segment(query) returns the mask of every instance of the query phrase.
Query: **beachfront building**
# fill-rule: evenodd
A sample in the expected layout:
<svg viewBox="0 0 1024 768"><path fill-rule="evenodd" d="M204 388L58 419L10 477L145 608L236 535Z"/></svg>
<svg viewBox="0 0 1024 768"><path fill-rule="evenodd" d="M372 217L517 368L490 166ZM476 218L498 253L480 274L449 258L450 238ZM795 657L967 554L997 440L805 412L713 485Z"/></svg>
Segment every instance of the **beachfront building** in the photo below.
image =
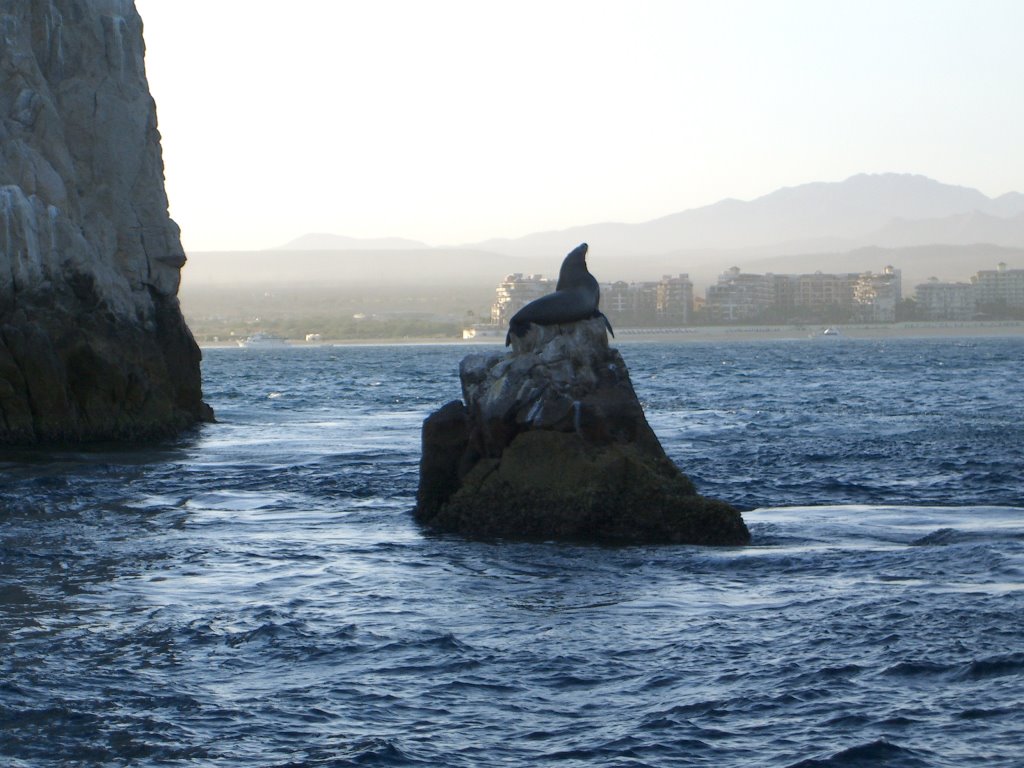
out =
<svg viewBox="0 0 1024 768"><path fill-rule="evenodd" d="M507 326L510 319L520 309L531 301L555 290L555 282L538 274L523 275L522 273L515 273L506 276L496 289L496 298L491 310L491 325Z"/></svg>
<svg viewBox="0 0 1024 768"><path fill-rule="evenodd" d="M615 326L630 327L681 326L691 322L693 307L693 284L686 274L666 276L659 281L625 283L621 281L599 285L601 293L599 307ZM491 309L491 326L506 327L513 315L529 302L555 290L555 282L540 275L515 273L506 276L496 289L495 300Z"/></svg>
<svg viewBox="0 0 1024 768"><path fill-rule="evenodd" d="M693 284L687 274L679 274L676 278L666 274L656 286L655 295L655 307L656 317L659 325L674 327L690 324L693 308Z"/></svg>
<svg viewBox="0 0 1024 768"><path fill-rule="evenodd" d="M659 282L639 282L627 283L623 281L613 283L601 284L600 309L616 327L649 327L657 324L658 290Z"/></svg>
<svg viewBox="0 0 1024 768"><path fill-rule="evenodd" d="M779 318L812 314L823 317L841 314L866 322L891 322L895 320L895 310L901 299L901 272L888 265L883 272L846 273L762 274L744 273L736 266L719 276L717 284L708 288L704 312L710 322L733 322L754 320L772 314Z"/></svg>
<svg viewBox="0 0 1024 768"><path fill-rule="evenodd" d="M738 267L732 267L720 276L716 284L708 287L704 310L710 322L735 322L753 319L772 307L775 301L775 279L773 275L742 273Z"/></svg>
<svg viewBox="0 0 1024 768"><path fill-rule="evenodd" d="M882 272L841 273L767 274L745 273L735 266L719 276L717 284L708 287L701 314L702 320L711 323L731 323L755 321L784 322L815 319L831 322L854 320L861 322L895 322L897 307L902 299L901 271L888 265ZM618 282L601 284L600 308L616 327L681 327L693 323L695 307L694 286L688 275L681 273L675 276L667 275L657 282ZM491 325L504 327L520 308L531 301L554 290L555 282L539 275L515 273L507 276L498 287L491 314ZM1022 270L1010 271L1024 274Z"/></svg>
<svg viewBox="0 0 1024 768"><path fill-rule="evenodd" d="M970 283L940 281L934 277L925 283L915 287L915 300L923 316L930 320L966 320L981 316L1000 316L1024 310L1024 269L1008 269L1006 263L1000 263L995 270L982 270L973 275Z"/></svg>
<svg viewBox="0 0 1024 768"><path fill-rule="evenodd" d="M915 300L922 316L929 320L970 320L975 314L976 310L975 285L959 282L943 282L933 277L927 282L915 287Z"/></svg>
<svg viewBox="0 0 1024 768"><path fill-rule="evenodd" d="M621 316L632 311L631 285L623 281L618 281L614 283L600 284L600 306L606 315L612 315Z"/></svg>
<svg viewBox="0 0 1024 768"><path fill-rule="evenodd" d="M981 311L998 313L1007 309L1024 309L1024 269L1008 269L1006 263L1000 263L995 270L980 270L972 279L977 307Z"/></svg>
<svg viewBox="0 0 1024 768"><path fill-rule="evenodd" d="M859 276L853 286L853 300L857 317L861 322L896 322L896 307L902 301L901 272L890 265L885 267L882 273L865 272Z"/></svg>
<svg viewBox="0 0 1024 768"><path fill-rule="evenodd" d="M811 274L796 275L796 289L795 306L807 309L813 312L821 313L834 308L853 308L854 286L860 276L856 274L837 274L818 272Z"/></svg>

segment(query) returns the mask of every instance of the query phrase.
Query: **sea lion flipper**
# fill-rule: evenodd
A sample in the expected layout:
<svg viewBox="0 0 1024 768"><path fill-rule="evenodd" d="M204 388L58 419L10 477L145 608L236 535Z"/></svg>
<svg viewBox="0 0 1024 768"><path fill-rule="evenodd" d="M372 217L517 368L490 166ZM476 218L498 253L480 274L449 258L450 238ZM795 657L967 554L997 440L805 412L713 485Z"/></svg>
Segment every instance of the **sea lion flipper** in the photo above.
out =
<svg viewBox="0 0 1024 768"><path fill-rule="evenodd" d="M608 331L613 338L616 338L611 324L609 320L605 314L598 310L596 310L592 317L596 318L599 317L604 320L605 325Z"/></svg>
<svg viewBox="0 0 1024 768"><path fill-rule="evenodd" d="M609 320L603 313L599 313L604 320L608 331L613 338L616 338L611 324Z"/></svg>
<svg viewBox="0 0 1024 768"><path fill-rule="evenodd" d="M509 327L506 335L505 346L511 345L511 338L513 334L521 338L529 328L530 320L522 320L521 313L516 313L511 319L509 323Z"/></svg>

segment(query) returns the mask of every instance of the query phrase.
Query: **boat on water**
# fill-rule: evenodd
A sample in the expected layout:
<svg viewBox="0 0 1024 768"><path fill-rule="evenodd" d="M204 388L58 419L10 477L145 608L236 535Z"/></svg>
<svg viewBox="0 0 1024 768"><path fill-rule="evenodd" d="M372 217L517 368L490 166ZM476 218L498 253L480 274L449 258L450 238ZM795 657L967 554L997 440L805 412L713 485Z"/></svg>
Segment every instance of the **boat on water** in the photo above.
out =
<svg viewBox="0 0 1024 768"><path fill-rule="evenodd" d="M243 348L262 349L267 349L284 348L289 346L288 342L285 338L262 332L258 332L242 340L237 341L238 346Z"/></svg>
<svg viewBox="0 0 1024 768"><path fill-rule="evenodd" d="M506 332L506 328L497 325L489 324L475 324L463 329L463 340L493 341L494 340L503 340Z"/></svg>
<svg viewBox="0 0 1024 768"><path fill-rule="evenodd" d="M832 326L828 326L820 331L814 331L808 334L810 339L821 339L832 340L844 338L840 330Z"/></svg>

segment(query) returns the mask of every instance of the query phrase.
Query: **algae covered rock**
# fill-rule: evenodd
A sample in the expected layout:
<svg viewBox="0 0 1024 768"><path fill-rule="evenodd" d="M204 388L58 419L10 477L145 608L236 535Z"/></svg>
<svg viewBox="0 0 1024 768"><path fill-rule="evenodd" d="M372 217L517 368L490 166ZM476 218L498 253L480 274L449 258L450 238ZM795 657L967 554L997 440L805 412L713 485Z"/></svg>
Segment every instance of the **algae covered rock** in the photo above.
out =
<svg viewBox="0 0 1024 768"><path fill-rule="evenodd" d="M468 355L459 367L464 400L449 403L424 421L420 482L415 516L431 529L470 536L633 543L743 544L750 538L739 512L724 502L698 496L691 481L668 458L646 420L620 353L608 346L603 318L564 325L532 326L522 338L514 337L511 354Z"/></svg>

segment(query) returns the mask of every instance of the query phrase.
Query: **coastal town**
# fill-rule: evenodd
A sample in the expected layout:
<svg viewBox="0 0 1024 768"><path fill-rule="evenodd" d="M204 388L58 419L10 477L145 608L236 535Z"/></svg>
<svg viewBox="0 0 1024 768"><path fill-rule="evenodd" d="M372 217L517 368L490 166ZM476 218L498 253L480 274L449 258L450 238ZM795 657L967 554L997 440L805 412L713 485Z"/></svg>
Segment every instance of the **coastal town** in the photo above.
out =
<svg viewBox="0 0 1024 768"><path fill-rule="evenodd" d="M658 281L605 283L601 285L601 309L617 328L681 328L694 325L729 325L739 323L893 323L901 321L959 321L1024 318L1024 269L1011 269L1001 262L995 269L979 271L965 282L941 281L935 278L914 287L912 296L905 295L900 270L888 264L880 272L777 274L745 273L735 266L724 272L702 297L695 295L693 283L687 274L667 275ZM488 322L474 324L464 330L464 338L475 338L497 333L522 306L555 289L555 281L542 275L514 273L506 276L498 286Z"/></svg>
<svg viewBox="0 0 1024 768"><path fill-rule="evenodd" d="M954 327L979 331L997 324L1002 332L1024 332L1024 270L1000 263L957 281L929 279L909 287L900 268L889 264L876 271L842 272L758 273L728 268L701 292L687 273L667 275L658 280L601 282L600 307L620 337L664 336L729 338L742 336L741 329L774 329L782 335L841 327L844 334L887 334L908 331L931 333ZM503 341L509 320L525 304L555 290L556 280L540 274L511 273L490 289L423 284L374 294L337 285L236 287L188 291L182 305L197 341L205 345L269 346L267 336L273 343L301 343L432 340Z"/></svg>

